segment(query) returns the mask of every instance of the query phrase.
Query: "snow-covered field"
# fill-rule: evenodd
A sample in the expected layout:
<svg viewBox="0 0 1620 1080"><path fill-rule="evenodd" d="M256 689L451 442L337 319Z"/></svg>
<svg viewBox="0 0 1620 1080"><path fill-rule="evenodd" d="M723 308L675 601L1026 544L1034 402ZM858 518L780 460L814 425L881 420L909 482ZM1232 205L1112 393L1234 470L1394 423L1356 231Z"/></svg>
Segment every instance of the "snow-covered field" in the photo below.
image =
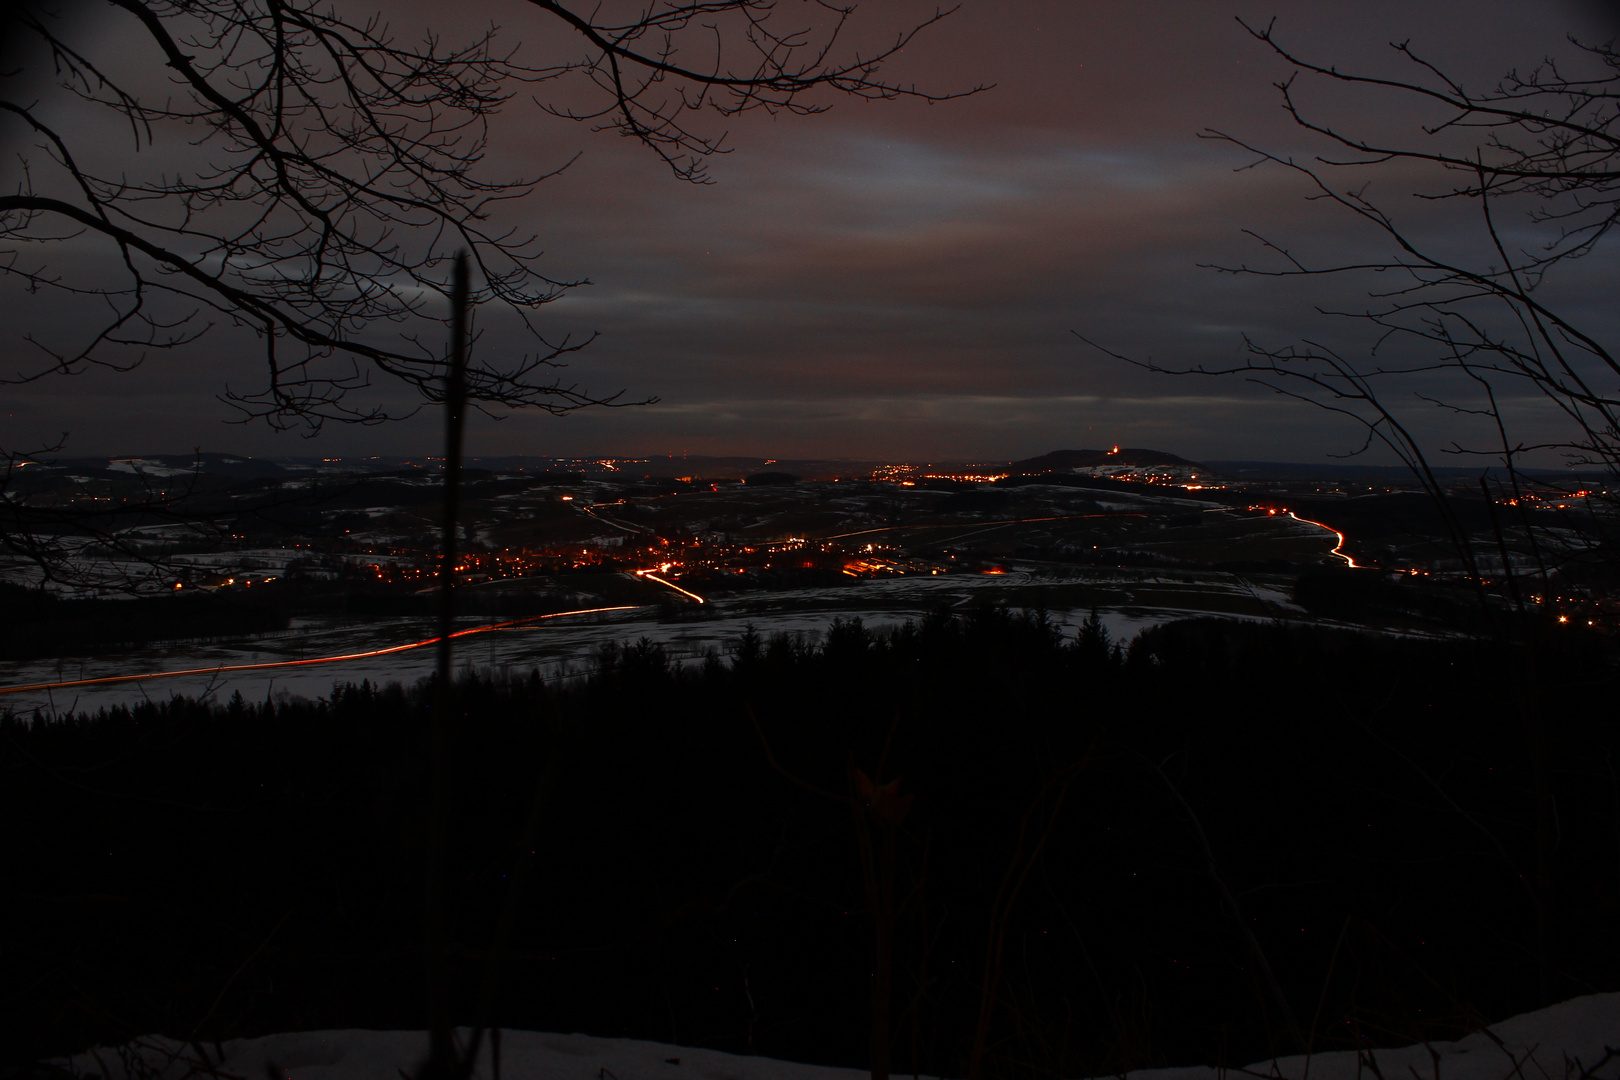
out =
<svg viewBox="0 0 1620 1080"><path fill-rule="evenodd" d="M1128 1074L1134 1080L1223 1080L1233 1074L1290 1080L1609 1080L1620 1077L1620 993L1585 996L1503 1021L1459 1041L1380 1050L1340 1051L1257 1062L1240 1071L1202 1066L1148 1070ZM398 1080L419 1065L427 1044L424 1033L347 1030L283 1034L207 1046L154 1037L116 1048L97 1048L62 1063L73 1076L103 1080L263 1080ZM525 1080L859 1080L866 1071L802 1064L643 1041L507 1030L500 1039L500 1075ZM479 1080L495 1080L494 1063L486 1048L473 1075Z"/></svg>
<svg viewBox="0 0 1620 1080"><path fill-rule="evenodd" d="M647 640L661 644L675 662L700 662L710 649L727 656L750 625L764 638L777 634L820 636L835 618L860 618L872 630L921 619L937 608L996 602L1016 608L1042 606L1064 634L1073 634L1095 606L1113 638L1127 641L1143 629L1171 620L1215 613L1248 618L1291 618L1301 614L1282 590L1233 575L1188 576L1138 571L1087 571L1061 575L1016 570L1008 574L874 579L848 588L747 595L720 600L694 612L707 617L666 623L657 607L554 618L460 638L456 648L458 665L501 673L525 674L536 669L549 678L589 672L596 652L604 643ZM437 630L431 619L400 618L359 621L338 618L298 619L290 632L248 640L203 645L159 646L99 657L0 663L0 710L62 714L179 695L223 701L238 691L251 702L285 694L312 699L329 695L335 683L411 683L432 672L436 651L426 646L372 657L358 654L429 640ZM177 671L194 673L139 681L8 692L5 688ZM336 656L355 658L298 666L224 672L216 669ZM457 629L473 628L485 620L467 619Z"/></svg>

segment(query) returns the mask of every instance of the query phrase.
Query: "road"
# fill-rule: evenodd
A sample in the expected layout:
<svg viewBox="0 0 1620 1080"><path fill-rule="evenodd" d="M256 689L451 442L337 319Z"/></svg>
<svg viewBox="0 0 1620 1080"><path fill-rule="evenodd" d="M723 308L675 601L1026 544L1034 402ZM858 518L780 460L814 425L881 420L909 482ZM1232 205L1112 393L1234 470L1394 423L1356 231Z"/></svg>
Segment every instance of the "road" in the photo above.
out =
<svg viewBox="0 0 1620 1080"><path fill-rule="evenodd" d="M1337 542L1330 554L1344 561L1349 569L1360 568L1353 558L1342 550L1346 541L1345 534L1323 523L1301 518L1291 511L1287 511L1288 516L1299 522L1321 528L1334 534Z"/></svg>
<svg viewBox="0 0 1620 1080"><path fill-rule="evenodd" d="M0 687L0 695L33 691L43 691L201 675L211 675L301 667L377 657L403 652L437 644L441 639L436 636L400 645L372 650L311 658L164 671ZM449 635L453 639L526 625L544 620L573 616L637 609L645 605L616 605L533 616L461 630Z"/></svg>

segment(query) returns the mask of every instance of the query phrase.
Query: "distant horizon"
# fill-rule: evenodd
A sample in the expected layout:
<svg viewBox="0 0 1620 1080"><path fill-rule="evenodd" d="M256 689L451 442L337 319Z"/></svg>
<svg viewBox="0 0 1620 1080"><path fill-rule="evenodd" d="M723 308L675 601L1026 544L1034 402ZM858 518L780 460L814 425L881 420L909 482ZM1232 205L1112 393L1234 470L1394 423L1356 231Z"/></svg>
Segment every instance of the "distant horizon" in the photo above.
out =
<svg viewBox="0 0 1620 1080"><path fill-rule="evenodd" d="M1068 447L1020 457L952 457L802 456L772 457L755 454L702 454L680 453L463 454L464 463L492 462L623 463L688 462L717 466L744 467L827 465L944 467L949 466L984 467L1034 462L1052 455L1105 452L1103 447ZM1243 479L1242 472L1262 472L1256 479L1313 476L1351 480L1358 476L1391 479L1412 474L1406 465L1339 457L1324 461L1253 458L1206 457L1194 459L1155 447L1122 447L1180 459L1232 479ZM35 459L45 463L106 461L110 462L205 457L311 466L326 463L337 465L374 461L386 464L443 460L442 452L419 454L253 454L229 451L195 449L177 452L152 451L109 453L40 455ZM1470 477L1495 471L1497 464L1483 461L1470 465L1430 464L1436 475L1449 478ZM1524 465L1520 470L1527 475L1567 474L1582 476L1600 476L1594 469L1571 466Z"/></svg>
<svg viewBox="0 0 1620 1080"><path fill-rule="evenodd" d="M829 462L901 464L1007 464L1030 461L1056 454L1079 453L1105 453L1111 448L1150 452L1199 464L1210 462L1313 465L1302 458L1197 457L1159 447L1103 444L1095 446L1060 446L1036 453L1016 455L954 455L794 454L771 455L762 453L665 451L655 452L592 451L559 453L521 452L463 452L464 461L528 459L562 461L637 461L670 460L781 462ZM105 460L116 461L200 456L307 463L376 460L442 460L443 448L413 453L390 452L370 453L270 453L193 447L182 450L157 450L76 452L66 448L58 452L35 454L36 460ZM1346 460L1335 456L1321 464L1347 464ZM1380 462L1372 467L1404 468L1400 464L1386 465ZM1360 467L1353 458L1348 463Z"/></svg>

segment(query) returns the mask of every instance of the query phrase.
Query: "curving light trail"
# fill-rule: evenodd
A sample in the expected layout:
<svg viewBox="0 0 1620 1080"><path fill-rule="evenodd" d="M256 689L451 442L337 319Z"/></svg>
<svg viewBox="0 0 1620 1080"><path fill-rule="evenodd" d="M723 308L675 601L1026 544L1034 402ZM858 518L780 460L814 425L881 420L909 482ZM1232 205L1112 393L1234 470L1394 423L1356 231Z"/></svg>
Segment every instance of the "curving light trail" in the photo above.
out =
<svg viewBox="0 0 1620 1080"><path fill-rule="evenodd" d="M1334 534L1337 539L1336 547L1329 553L1345 561L1349 568L1359 568L1351 556L1343 552L1343 547L1346 542L1345 534L1323 523L1301 518L1291 511L1287 511L1288 516L1297 521L1324 529Z"/></svg>
<svg viewBox="0 0 1620 1080"><path fill-rule="evenodd" d="M207 675L323 664L388 655L436 644L441 638L435 637L396 646L341 655L294 660L220 666L140 674L111 676L7 687L0 687L0 694L69 688L193 675ZM539 615L461 630L449 635L451 639L519 626L543 620L569 616L635 609L644 605L618 605Z"/></svg>
<svg viewBox="0 0 1620 1080"><path fill-rule="evenodd" d="M702 597L677 585L670 581L660 577L651 570L636 571L636 575L653 581L665 586L694 600L699 604L705 604L706 600Z"/></svg>

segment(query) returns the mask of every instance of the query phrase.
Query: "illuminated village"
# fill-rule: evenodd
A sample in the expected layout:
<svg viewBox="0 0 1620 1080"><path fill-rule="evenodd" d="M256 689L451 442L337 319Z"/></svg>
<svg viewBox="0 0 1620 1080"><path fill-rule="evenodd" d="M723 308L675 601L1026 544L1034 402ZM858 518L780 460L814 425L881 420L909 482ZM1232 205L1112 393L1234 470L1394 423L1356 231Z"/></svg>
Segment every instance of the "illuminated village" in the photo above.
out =
<svg viewBox="0 0 1620 1080"><path fill-rule="evenodd" d="M613 603L692 606L726 598L807 591L832 596L864 581L1016 576L1054 578L1106 571L1180 575L1179 585L1207 588L1236 574L1289 594L1300 579L1338 568L1446 596L1470 574L1419 486L1396 477L1259 477L1232 475L1161 452L1115 448L1057 452L1025 461L962 464L813 462L737 459L504 459L469 463L457 579L471 606L538 611L590 597ZM37 499L69 507L185 498L194 510L185 524L152 523L125 530L111 550L92 545L81 560L88 577L109 569L138 578L139 592L257 592L328 610L337 594L350 612L403 615L426 605L439 579L439 463L436 459L203 460L131 459L38 466L29 475ZM1517 593L1554 619L1605 629L1617 614L1609 585L1583 562L1603 502L1591 486L1525 484L1499 504L1498 537L1481 500L1465 501L1474 567L1507 598ZM1397 624L1434 605L1412 602Z"/></svg>

